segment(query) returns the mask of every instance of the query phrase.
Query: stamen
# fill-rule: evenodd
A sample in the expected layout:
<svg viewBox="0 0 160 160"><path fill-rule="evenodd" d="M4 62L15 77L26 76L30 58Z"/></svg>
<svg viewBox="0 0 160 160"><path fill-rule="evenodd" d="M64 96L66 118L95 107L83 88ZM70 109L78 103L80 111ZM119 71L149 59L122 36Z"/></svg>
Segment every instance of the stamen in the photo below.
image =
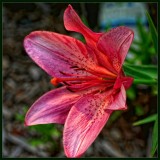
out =
<svg viewBox="0 0 160 160"><path fill-rule="evenodd" d="M51 84L53 84L54 86L58 86L58 82L59 83L57 78L53 78L50 80Z"/></svg>
<svg viewBox="0 0 160 160"><path fill-rule="evenodd" d="M53 78L50 80L51 84L55 85L53 86L58 86L58 83L63 82L65 84L70 86L71 84L77 86L77 85L82 83L84 84L88 84L88 86L93 85L101 84L102 85L107 85L111 84L116 80L104 78L98 77L97 78L93 77L85 76L87 77L83 76L85 77L78 77L70 78L72 77L68 78Z"/></svg>
<svg viewBox="0 0 160 160"><path fill-rule="evenodd" d="M95 77L77 77L75 78L52 78L50 82L52 83L50 84L54 84L52 85L56 86L59 85L57 84L61 82L74 81L90 81L96 79L94 80L103 81L103 79L101 78L97 78L95 79Z"/></svg>

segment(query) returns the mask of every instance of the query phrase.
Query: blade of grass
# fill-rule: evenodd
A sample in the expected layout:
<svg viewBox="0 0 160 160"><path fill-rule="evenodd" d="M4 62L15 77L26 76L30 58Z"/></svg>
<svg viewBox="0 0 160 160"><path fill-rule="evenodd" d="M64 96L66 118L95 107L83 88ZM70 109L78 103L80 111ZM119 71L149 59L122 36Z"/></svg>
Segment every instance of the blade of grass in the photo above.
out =
<svg viewBox="0 0 160 160"><path fill-rule="evenodd" d="M158 75L158 71L157 66L153 65L134 65L126 63L125 62L125 66L131 67L137 70L138 71L140 71L146 74L147 74L154 79L157 79Z"/></svg>
<svg viewBox="0 0 160 160"><path fill-rule="evenodd" d="M156 116L156 120L154 125L152 137L152 145L151 152L151 156L155 156L154 155L157 149L158 143L158 116Z"/></svg>
<svg viewBox="0 0 160 160"><path fill-rule="evenodd" d="M136 84L143 84L150 85L157 84L157 81L153 79L152 80L138 79L134 79L133 83Z"/></svg>
<svg viewBox="0 0 160 160"><path fill-rule="evenodd" d="M156 120L157 116L157 114L154 114L148 117L133 123L133 127L134 126L140 125L152 122Z"/></svg>
<svg viewBox="0 0 160 160"><path fill-rule="evenodd" d="M140 84L138 83L143 84L143 83L146 84L150 84L154 83L156 84L157 82L155 76L154 72L153 74L151 70L149 73L149 68L144 70L142 65L140 68L135 68L137 67L133 66L132 67L128 65L124 65L123 68L126 75L129 76L134 77L134 83L136 84ZM155 72L156 74L156 71Z"/></svg>
<svg viewBox="0 0 160 160"><path fill-rule="evenodd" d="M146 12L149 24L149 26L152 38L153 42L156 52L157 52L157 43L158 35L156 29L150 16L148 12Z"/></svg>

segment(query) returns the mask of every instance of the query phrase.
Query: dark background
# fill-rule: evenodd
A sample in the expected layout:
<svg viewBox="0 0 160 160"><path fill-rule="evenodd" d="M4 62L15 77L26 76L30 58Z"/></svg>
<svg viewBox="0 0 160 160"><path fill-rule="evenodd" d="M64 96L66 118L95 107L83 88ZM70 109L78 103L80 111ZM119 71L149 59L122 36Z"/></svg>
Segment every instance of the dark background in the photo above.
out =
<svg viewBox="0 0 160 160"><path fill-rule="evenodd" d="M25 127L23 121L26 112L35 100L47 91L54 88L49 82L51 78L35 64L26 54L23 47L23 40L26 35L35 30L44 30L56 32L63 34L75 35L65 30L63 23L63 13L68 4L69 3L3 3L3 73L3 140L3 157L64 157L62 142L62 136L63 126L58 124L46 126L42 125L38 128ZM128 111L119 112L114 120L109 122L104 128L96 140L83 156L85 157L149 157L149 154L151 146L151 136L153 125L153 123L135 127L132 126L132 123L156 112L157 100L157 96L151 94L151 87L142 87L136 88L136 98L132 102L129 98L127 103L129 107ZM97 17L99 12L99 3L72 3L73 8L81 15L86 16L90 27L95 31L99 30ZM147 3L148 10L154 22L155 26L157 26L157 7L156 3ZM137 104L143 106L143 114L140 116L136 116L134 108ZM53 134L49 132L51 129L54 133Z"/></svg>

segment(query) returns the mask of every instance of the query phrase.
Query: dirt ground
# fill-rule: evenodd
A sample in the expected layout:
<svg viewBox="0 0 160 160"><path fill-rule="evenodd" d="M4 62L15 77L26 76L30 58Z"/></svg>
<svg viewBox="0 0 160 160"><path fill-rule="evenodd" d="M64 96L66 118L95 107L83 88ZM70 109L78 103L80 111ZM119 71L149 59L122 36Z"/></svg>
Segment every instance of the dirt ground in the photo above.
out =
<svg viewBox="0 0 160 160"><path fill-rule="evenodd" d="M52 3L48 4L44 3L3 3L3 71L2 73L3 77L3 152L3 157L12 157L17 158L41 157L65 157L62 144L62 137L63 125L53 125L60 133L58 137L53 136L51 140L56 141L56 148L52 149L51 141L37 146L32 146L28 141L29 137L39 138L38 132L35 132L24 125L23 120L18 120L17 115L25 116L26 111L36 99L46 92L54 88L50 83L50 77L33 62L24 51L23 42L24 37L32 31L37 30L44 30L62 33L63 34L73 34L66 31L63 25L63 10L67 7L68 3ZM153 123L135 127L132 125L135 121L157 112L157 96L153 96L151 93L151 87L136 86L136 99L133 101L129 99L127 100L128 110L122 112L118 118L112 122L106 125L98 137L84 155L83 157L150 157L151 138ZM140 116L136 116L134 107L138 104L143 106L144 115ZM73 4L74 8L78 10L80 14L82 6L78 4ZM89 21L92 25L97 24L97 20L93 21L92 17L90 17ZM96 4L89 5L94 8Z"/></svg>

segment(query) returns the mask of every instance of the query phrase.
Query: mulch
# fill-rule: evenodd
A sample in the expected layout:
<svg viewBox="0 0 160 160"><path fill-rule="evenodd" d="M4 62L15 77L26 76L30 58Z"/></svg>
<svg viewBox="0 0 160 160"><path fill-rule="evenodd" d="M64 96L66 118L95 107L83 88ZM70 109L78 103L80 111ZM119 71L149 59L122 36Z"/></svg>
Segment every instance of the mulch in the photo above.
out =
<svg viewBox="0 0 160 160"><path fill-rule="evenodd" d="M19 3L3 3L3 59L2 64L3 70L2 74L3 78L3 149L3 157L21 158L38 157L65 157L62 144L62 135L52 139L57 142L57 146L56 150L51 148L50 142L36 147L31 145L27 140L31 137L39 137L38 133L31 131L28 127L24 126L23 122L17 119L17 114L25 116L26 111L36 99L46 92L54 88L50 83L50 77L33 62L24 51L23 42L24 37L32 31L37 30L44 30L58 32L64 34L70 34L64 29L63 22L63 12L68 4L62 3ZM141 126L133 127L132 123L153 113L156 113L156 105L157 97L152 95L149 87L142 88L140 85L137 89L136 99L134 101L128 100L129 109L125 111L113 122L106 125L96 140L83 156L84 157L149 157L149 153L151 146L151 138L153 123ZM138 117L135 114L134 107L138 104L142 105L145 113L144 116ZM53 125L62 133L63 129L63 125ZM74 4L77 9L81 8L78 4Z"/></svg>

